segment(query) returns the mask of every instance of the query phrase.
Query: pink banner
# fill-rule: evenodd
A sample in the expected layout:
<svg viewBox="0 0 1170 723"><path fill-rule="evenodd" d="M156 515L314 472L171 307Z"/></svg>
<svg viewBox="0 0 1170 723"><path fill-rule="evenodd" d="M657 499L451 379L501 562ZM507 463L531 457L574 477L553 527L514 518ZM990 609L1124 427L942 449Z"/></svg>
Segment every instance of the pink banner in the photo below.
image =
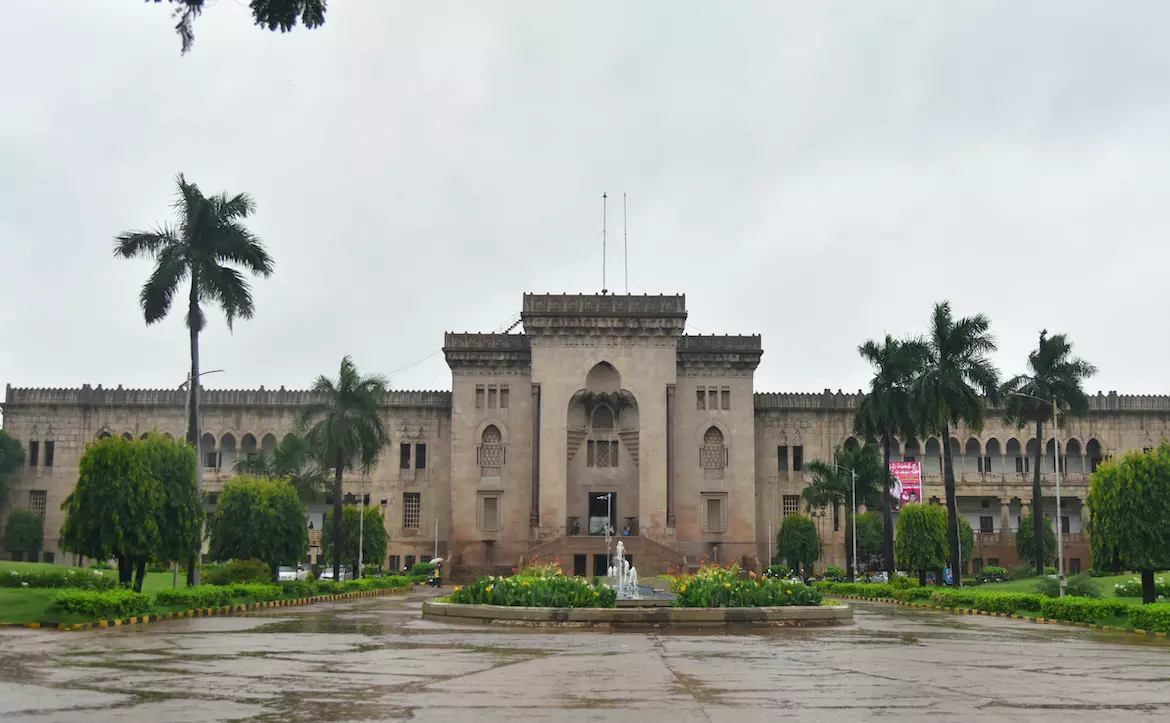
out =
<svg viewBox="0 0 1170 723"><path fill-rule="evenodd" d="M894 504L896 508L902 504L921 502L922 496L922 486L921 463L917 461L907 462L890 461L890 471L894 479L894 487L891 491L891 496L895 498Z"/></svg>

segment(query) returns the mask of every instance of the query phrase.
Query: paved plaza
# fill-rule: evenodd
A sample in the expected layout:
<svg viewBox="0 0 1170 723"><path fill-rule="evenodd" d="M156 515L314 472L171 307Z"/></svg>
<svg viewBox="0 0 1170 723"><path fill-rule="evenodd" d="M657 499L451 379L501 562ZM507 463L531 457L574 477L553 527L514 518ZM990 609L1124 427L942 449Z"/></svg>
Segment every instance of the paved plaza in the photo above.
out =
<svg viewBox="0 0 1170 723"><path fill-rule="evenodd" d="M1164 641L1059 626L860 604L854 626L830 629L711 632L614 632L450 625L420 620L419 608L428 591L281 610L247 616L174 621L149 626L73 633L19 629L0 629L0 718L6 722L65 722L360 721L405 720L437 723L527 721L656 721L661 723L782 721L1163 721L1170 718L1170 645Z"/></svg>

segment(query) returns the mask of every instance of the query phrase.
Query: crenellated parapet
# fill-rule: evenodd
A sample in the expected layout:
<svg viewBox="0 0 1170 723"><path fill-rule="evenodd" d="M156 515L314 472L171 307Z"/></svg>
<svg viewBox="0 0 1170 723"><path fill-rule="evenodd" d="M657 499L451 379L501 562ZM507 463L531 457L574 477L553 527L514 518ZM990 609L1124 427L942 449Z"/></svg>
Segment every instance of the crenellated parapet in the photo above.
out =
<svg viewBox="0 0 1170 723"><path fill-rule="evenodd" d="M66 406L99 407L103 406L173 408L186 406L187 394L184 390L107 388L87 385L77 388L17 388L7 385L5 397L5 407L26 406ZM316 400L316 395L311 390L288 390L282 387L277 390L260 389L229 390L202 389L199 402L203 408L301 408ZM451 393L446 391L393 390L385 397L384 406L391 408L426 408L449 409L451 405Z"/></svg>
<svg viewBox="0 0 1170 723"><path fill-rule="evenodd" d="M526 334L533 337L556 336L632 337L671 337L681 335L685 327L686 316L685 295L610 295L524 294L521 317Z"/></svg>
<svg viewBox="0 0 1170 723"><path fill-rule="evenodd" d="M756 392L755 397L755 408L760 411L769 410L805 410L810 409L827 411L842 410L855 410L865 396L863 392L852 393L834 392L826 388L823 393L770 393ZM1120 395L1115 392L1106 393L1098 392L1088 397L1090 412L1102 413L1159 412L1170 413L1170 395ZM1002 411L1002 405L988 404L989 412Z"/></svg>
<svg viewBox="0 0 1170 723"><path fill-rule="evenodd" d="M487 333L457 333L449 332L444 335L443 351L448 365L454 372L472 370L493 369L500 370L509 369L516 371L531 368L531 355L528 336L521 334Z"/></svg>
<svg viewBox="0 0 1170 723"><path fill-rule="evenodd" d="M742 372L753 371L758 367L763 353L761 336L757 335L681 335L678 342L678 365L683 372L694 371L705 373L733 370Z"/></svg>

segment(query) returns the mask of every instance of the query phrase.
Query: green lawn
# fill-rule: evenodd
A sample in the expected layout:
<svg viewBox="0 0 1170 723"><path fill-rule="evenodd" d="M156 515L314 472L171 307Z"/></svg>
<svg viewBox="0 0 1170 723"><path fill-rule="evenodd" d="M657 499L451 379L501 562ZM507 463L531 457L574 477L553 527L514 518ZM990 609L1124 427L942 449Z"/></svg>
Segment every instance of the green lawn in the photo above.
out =
<svg viewBox="0 0 1170 723"><path fill-rule="evenodd" d="M1119 599L1130 604L1141 605L1141 597L1129 597L1117 598L1114 588L1115 584L1127 581L1133 578L1132 574L1091 578L1091 582L1095 585L1103 598L1112 599ZM998 583L991 583L974 586L970 586L981 591L996 592L1037 592L1037 579L1033 578Z"/></svg>
<svg viewBox="0 0 1170 723"><path fill-rule="evenodd" d="M0 588L0 622L54 622L67 623L84 622L83 618L75 616L51 616L44 611L50 601L61 589L56 588L40 589L12 588ZM14 569L19 572L50 570L61 571L72 570L76 572L92 574L93 570L54 564L4 561L0 563L0 575ZM143 584L143 593L152 594L162 589L172 587L173 572L148 572ZM117 570L102 570L103 575L117 577ZM185 586L185 576L179 575L179 586ZM160 608L159 612L169 612L167 608Z"/></svg>
<svg viewBox="0 0 1170 723"><path fill-rule="evenodd" d="M47 563L39 563L0 561L0 574L10 570L25 571L39 571L43 570L56 571L65 571L70 570L92 574L94 571L90 569ZM172 587L173 577L173 572L148 572L143 584L143 593L151 594L161 589ZM114 570L100 570L105 575L117 578L118 571ZM185 586L185 575L180 573L178 582L179 586ZM1 605L0 610L4 610Z"/></svg>

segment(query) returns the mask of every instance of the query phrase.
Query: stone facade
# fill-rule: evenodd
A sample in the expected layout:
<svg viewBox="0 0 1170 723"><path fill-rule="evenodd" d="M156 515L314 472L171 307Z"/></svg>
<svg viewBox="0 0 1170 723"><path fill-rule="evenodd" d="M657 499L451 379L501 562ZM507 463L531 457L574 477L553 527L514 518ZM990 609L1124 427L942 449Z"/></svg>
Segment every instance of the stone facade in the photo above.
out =
<svg viewBox="0 0 1170 723"><path fill-rule="evenodd" d="M383 506L390 539L386 562L397 567L438 553L467 570L511 568L527 557L556 558L577 573L594 574L606 550L601 531L608 520L644 575L697 565L703 556L757 567L775 553L774 536L784 516L799 508L806 461L829 458L835 445L858 443L850 429L859 394L756 394L752 379L763 354L760 336L693 336L684 334L686 311L684 296L524 295L521 334L446 333L443 350L452 373L451 391L395 391L382 411L393 441L374 470L345 476L346 501ZM4 428L27 447L26 466L13 478L7 506L45 510L47 555L58 562L73 561L58 549L62 503L75 483L78 462L87 442L112 433L136 438L153 431L182 437L185 397L182 391L80 388L5 390ZM1004 426L993 409L982 432L958 428L952 435L960 509L976 531L976 564L1015 564L1014 532L1030 504L1034 443L1028 431ZM1086 496L1089 474L1099 461L1124 451L1154 446L1167 436L1170 397L1092 396L1090 415L1058 431L1065 462L1062 488L1067 567L1088 568ZM238 457L269 452L293 428L310 392L279 389L203 391L201 460L209 512ZM893 458L923 461L925 499L942 498L940 439L898 440ZM824 564L843 564L847 509L813 511L825 543ZM1041 456L1048 515L1057 512L1051 484L1052 438ZM318 542L323 501L309 508Z"/></svg>

